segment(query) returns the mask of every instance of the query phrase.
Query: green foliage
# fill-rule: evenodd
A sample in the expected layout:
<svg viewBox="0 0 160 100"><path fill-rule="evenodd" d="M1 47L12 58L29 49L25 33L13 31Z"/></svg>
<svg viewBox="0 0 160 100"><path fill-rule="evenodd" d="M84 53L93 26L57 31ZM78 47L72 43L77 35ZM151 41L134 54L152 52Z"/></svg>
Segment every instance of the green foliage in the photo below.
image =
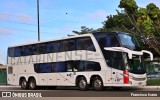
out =
<svg viewBox="0 0 160 100"><path fill-rule="evenodd" d="M153 3L151 3L146 6L147 12L147 13L150 17L152 20L157 20L158 17L160 17L160 9Z"/></svg>
<svg viewBox="0 0 160 100"><path fill-rule="evenodd" d="M113 15L107 16L107 20L103 22L103 24L104 26L102 27L108 31L119 31L128 32L128 28L129 30L132 29L133 25L129 22L129 20L125 14L119 13L119 11L117 11L117 15Z"/></svg>
<svg viewBox="0 0 160 100"><path fill-rule="evenodd" d="M137 13L137 17L140 17L144 15L147 15L147 11L146 8L140 8Z"/></svg>
<svg viewBox="0 0 160 100"><path fill-rule="evenodd" d="M147 10L144 8L140 8L137 13L138 18L137 19L137 23L139 27L140 27L143 32L144 34L145 32L145 35L149 36L153 35L153 34L155 31L155 29L153 25L153 19L152 21L147 13Z"/></svg>
<svg viewBox="0 0 160 100"><path fill-rule="evenodd" d="M160 79L148 79L147 81L147 85L156 85L157 86L158 85L159 87L160 83Z"/></svg>
<svg viewBox="0 0 160 100"><path fill-rule="evenodd" d="M119 6L118 7L126 9L124 10L127 11L128 14L135 13L137 11L138 7L135 1L133 0L121 0Z"/></svg>
<svg viewBox="0 0 160 100"><path fill-rule="evenodd" d="M120 3L119 7L122 8L124 8L126 12L125 14L126 14L128 18L130 23L132 23L133 27L134 30L131 30L127 27L124 29L130 30L131 33L134 32L138 37L139 41L141 41L141 45L143 41L143 43L145 46L146 47L150 47L145 49L147 49L153 50L151 51L156 52L160 55L160 37L160 19L160 10L155 4L151 3L145 8L136 9L138 8L134 0L121 0Z"/></svg>
<svg viewBox="0 0 160 100"><path fill-rule="evenodd" d="M81 26L81 32L75 31L71 31L74 33L79 35L82 34L91 33L95 31L95 30L92 29L94 28L88 28L85 26Z"/></svg>

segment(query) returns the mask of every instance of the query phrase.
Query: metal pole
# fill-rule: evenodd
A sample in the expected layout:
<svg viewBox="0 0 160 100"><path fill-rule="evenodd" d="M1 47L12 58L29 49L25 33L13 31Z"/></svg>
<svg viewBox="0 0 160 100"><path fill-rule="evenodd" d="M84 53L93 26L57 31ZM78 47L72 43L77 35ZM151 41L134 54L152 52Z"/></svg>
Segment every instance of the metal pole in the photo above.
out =
<svg viewBox="0 0 160 100"><path fill-rule="evenodd" d="M37 0L37 14L38 20L37 18L38 24L38 41L40 41L40 31L39 18L39 0Z"/></svg>

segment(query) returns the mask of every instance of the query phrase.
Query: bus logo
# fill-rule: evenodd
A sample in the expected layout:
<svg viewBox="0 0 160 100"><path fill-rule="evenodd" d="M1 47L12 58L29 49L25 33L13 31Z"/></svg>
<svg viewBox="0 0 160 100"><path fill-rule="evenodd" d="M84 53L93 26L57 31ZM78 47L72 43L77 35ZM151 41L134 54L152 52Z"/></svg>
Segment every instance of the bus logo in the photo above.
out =
<svg viewBox="0 0 160 100"><path fill-rule="evenodd" d="M11 92L2 92L2 97L11 97Z"/></svg>

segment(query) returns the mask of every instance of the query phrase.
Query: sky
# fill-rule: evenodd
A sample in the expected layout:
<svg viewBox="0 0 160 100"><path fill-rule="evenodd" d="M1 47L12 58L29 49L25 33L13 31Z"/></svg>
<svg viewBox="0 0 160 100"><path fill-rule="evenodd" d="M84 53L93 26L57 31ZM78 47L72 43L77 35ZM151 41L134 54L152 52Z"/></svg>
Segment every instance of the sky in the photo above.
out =
<svg viewBox="0 0 160 100"><path fill-rule="evenodd" d="M102 22L106 20L106 16L116 14L116 9L120 10L124 10L119 8L118 7L120 0L39 0L40 26L40 35L41 41L49 40L67 36L67 34L73 35L73 30L80 31L81 27L81 26L85 26L89 28L97 29L103 27ZM25 43L34 42L38 41L37 28L37 0L0 0L0 63L5 64L6 64L7 54L7 50L8 46L16 45ZM158 0L135 0L138 6L141 7L146 7L146 5L150 3L155 3L159 8L160 6L160 1Z"/></svg>

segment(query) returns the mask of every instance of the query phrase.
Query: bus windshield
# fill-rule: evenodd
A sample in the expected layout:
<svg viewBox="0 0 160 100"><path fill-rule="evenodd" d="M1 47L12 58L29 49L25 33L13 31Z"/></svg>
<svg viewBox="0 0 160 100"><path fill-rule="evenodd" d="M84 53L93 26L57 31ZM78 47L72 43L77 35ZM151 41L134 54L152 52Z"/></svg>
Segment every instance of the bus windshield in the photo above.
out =
<svg viewBox="0 0 160 100"><path fill-rule="evenodd" d="M118 35L119 39L120 37L120 41L122 45L122 46L132 50L140 50L140 47L135 37L128 34L120 33Z"/></svg>
<svg viewBox="0 0 160 100"><path fill-rule="evenodd" d="M143 57L141 56L136 56L134 55L132 59L129 59L127 56L127 61L128 63L126 65L126 70L127 70L132 73L137 74L142 74L146 73L146 71L143 65Z"/></svg>

